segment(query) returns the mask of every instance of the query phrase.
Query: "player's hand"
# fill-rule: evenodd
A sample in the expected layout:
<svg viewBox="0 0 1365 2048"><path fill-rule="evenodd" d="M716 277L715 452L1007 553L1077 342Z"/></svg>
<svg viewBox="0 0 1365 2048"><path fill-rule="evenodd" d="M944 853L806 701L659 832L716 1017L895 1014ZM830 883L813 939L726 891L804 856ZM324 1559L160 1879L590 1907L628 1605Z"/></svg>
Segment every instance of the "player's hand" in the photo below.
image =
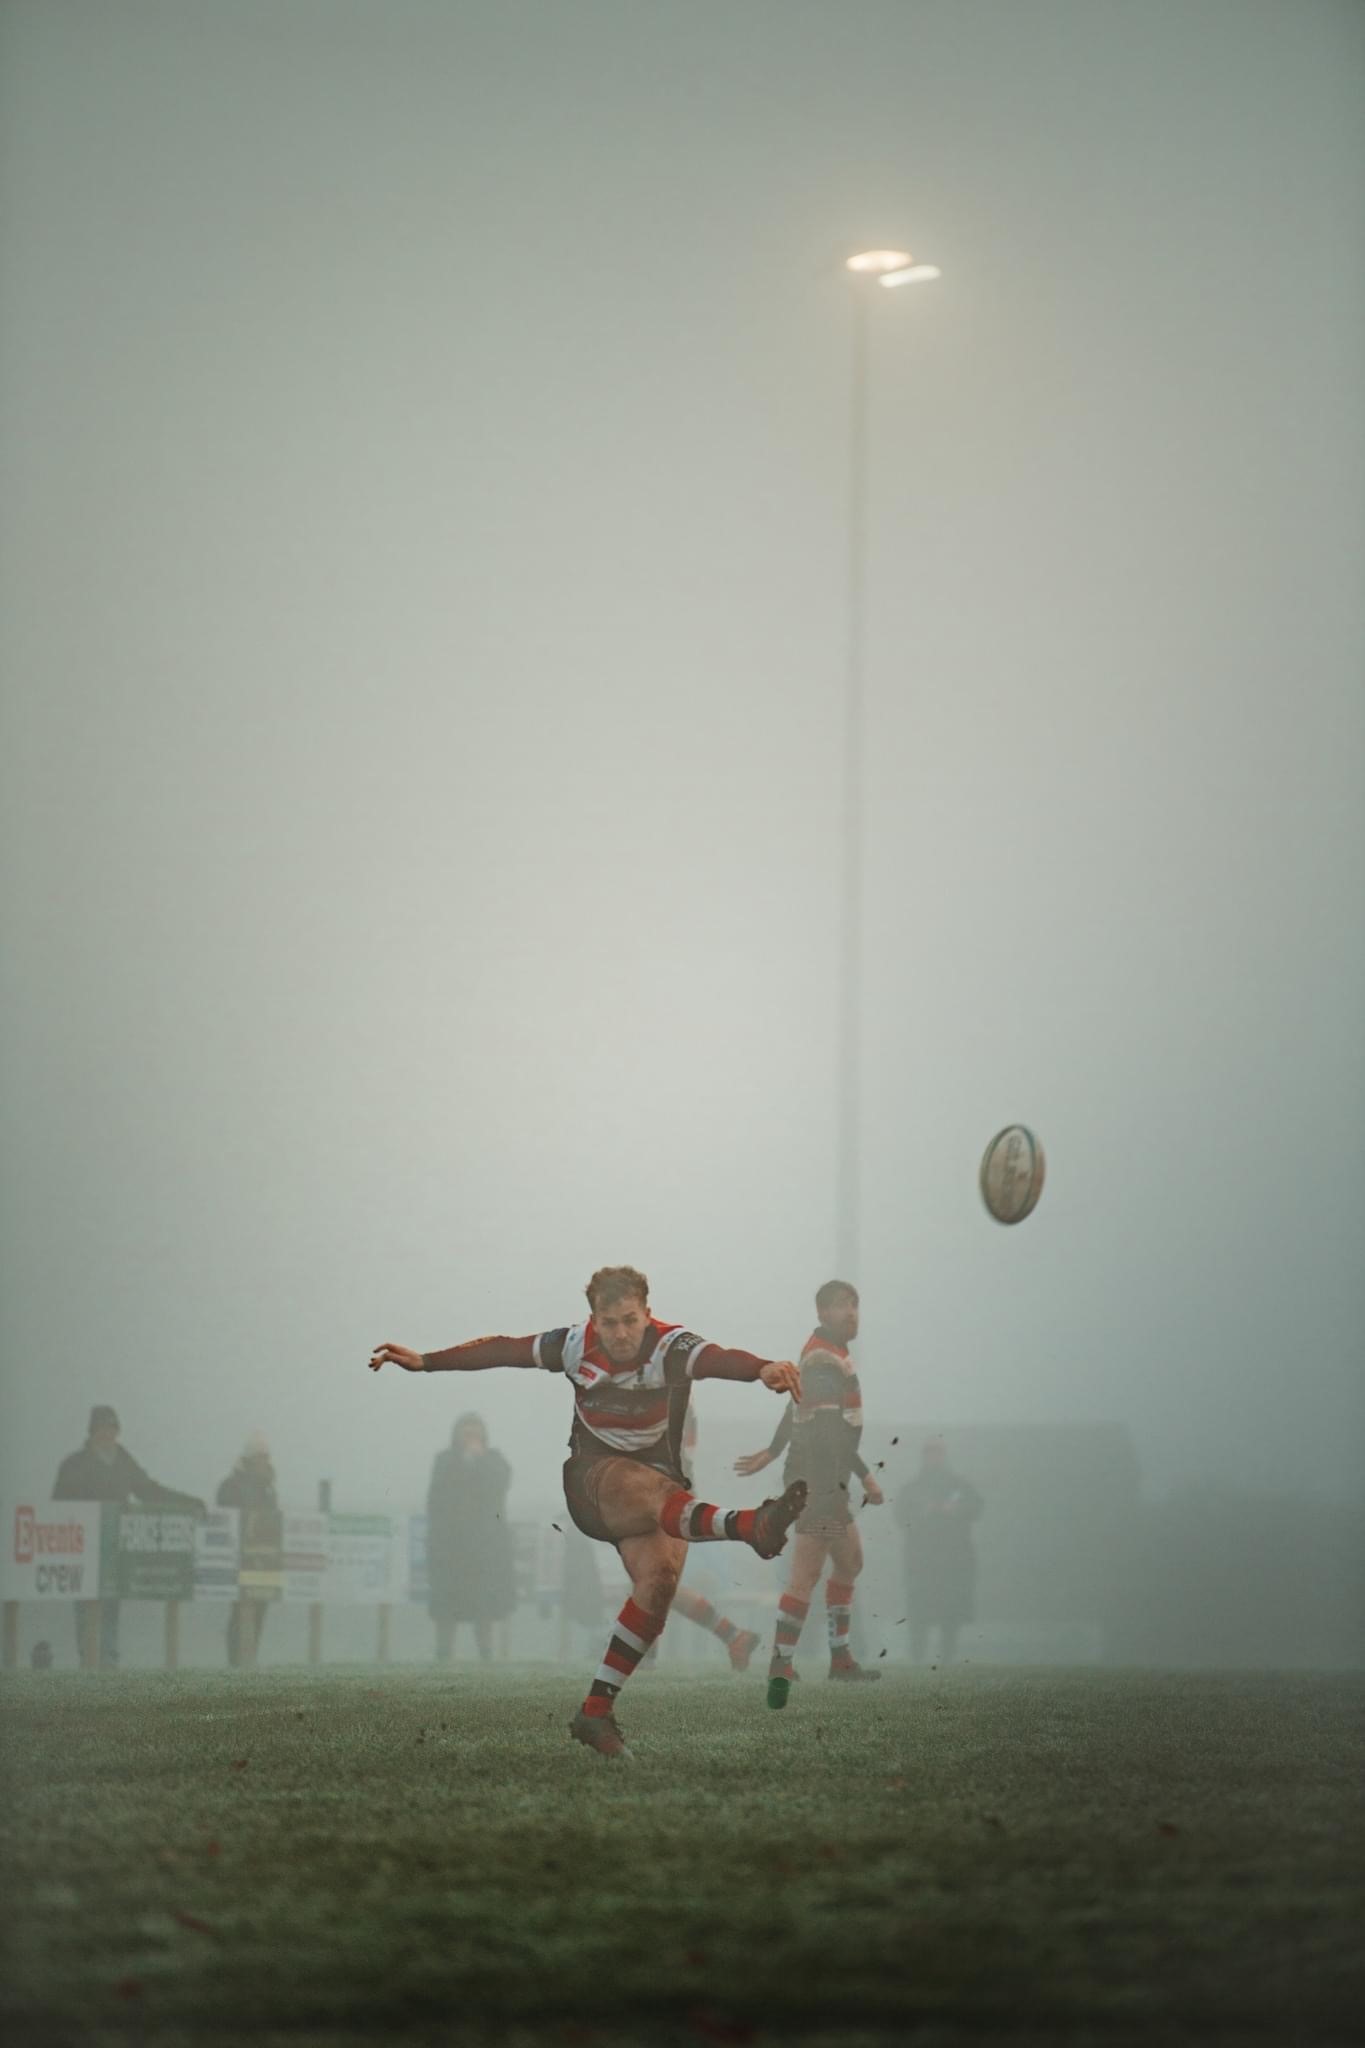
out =
<svg viewBox="0 0 1365 2048"><path fill-rule="evenodd" d="M377 1347L369 1362L371 1371L378 1371L385 1363L394 1363L409 1372L420 1372L424 1370L423 1354L398 1344L386 1343Z"/></svg>
<svg viewBox="0 0 1365 2048"><path fill-rule="evenodd" d="M733 1470L742 1476L750 1476L765 1469L773 1460L773 1453L767 1450L741 1456L735 1461Z"/></svg>
<svg viewBox="0 0 1365 2048"><path fill-rule="evenodd" d="M774 1392L787 1394L799 1402L801 1398L801 1381L797 1366L790 1361L776 1361L764 1365L760 1376L764 1385Z"/></svg>
<svg viewBox="0 0 1365 2048"><path fill-rule="evenodd" d="M863 1480L864 1505L878 1506L885 1503L885 1495L880 1485L872 1475L868 1473Z"/></svg>

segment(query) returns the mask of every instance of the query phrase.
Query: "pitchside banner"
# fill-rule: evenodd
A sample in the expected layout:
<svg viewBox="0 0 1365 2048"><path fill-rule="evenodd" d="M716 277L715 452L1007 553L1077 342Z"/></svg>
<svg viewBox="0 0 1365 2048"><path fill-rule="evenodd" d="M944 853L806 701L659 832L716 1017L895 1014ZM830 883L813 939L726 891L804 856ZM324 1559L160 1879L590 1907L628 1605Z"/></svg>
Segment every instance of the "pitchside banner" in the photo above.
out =
<svg viewBox="0 0 1365 2048"><path fill-rule="evenodd" d="M387 1515L332 1514L329 1518L328 1565L321 1598L329 1604L379 1604L401 1599L403 1591L395 1565L394 1521Z"/></svg>
<svg viewBox="0 0 1365 2048"><path fill-rule="evenodd" d="M240 1562L239 1517L237 1509L212 1509L198 1522L195 1533L194 1598L209 1600L235 1600L238 1596L238 1579Z"/></svg>
<svg viewBox="0 0 1365 2048"><path fill-rule="evenodd" d="M322 1601L328 1561L329 1516L323 1513L286 1513L282 1517L283 1533L282 1539L283 1599L289 1603L312 1604Z"/></svg>
<svg viewBox="0 0 1365 2048"><path fill-rule="evenodd" d="M189 1511L108 1505L103 1508L100 1587L104 1597L180 1601L194 1597L197 1515Z"/></svg>
<svg viewBox="0 0 1365 2048"><path fill-rule="evenodd" d="M94 1598L98 1593L101 1546L100 1504L42 1501L18 1505L9 1518L0 1579L0 1596L9 1601Z"/></svg>

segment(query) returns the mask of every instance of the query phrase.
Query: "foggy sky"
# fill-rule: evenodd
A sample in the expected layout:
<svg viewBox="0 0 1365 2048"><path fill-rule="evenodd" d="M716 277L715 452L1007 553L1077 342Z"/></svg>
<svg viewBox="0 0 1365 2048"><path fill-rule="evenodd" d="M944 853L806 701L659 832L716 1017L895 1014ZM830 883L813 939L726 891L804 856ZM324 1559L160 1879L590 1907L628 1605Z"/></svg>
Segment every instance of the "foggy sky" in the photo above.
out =
<svg viewBox="0 0 1365 2048"><path fill-rule="evenodd" d="M865 1210L863 1374L872 1417L1124 1421L1153 1488L1189 1477L1357 1494L1363 1447L1365 1047L1365 9L1328 0L478 0L10 0L0 17L0 650L4 696L4 1499L43 1491L97 1399L117 1403L127 1444L160 1478L208 1492L258 1425L294 1502L330 1473L345 1505L411 1504L458 1411L483 1410L526 1498L552 1490L568 1421L566 1389L537 1375L415 1382L363 1370L375 1341L435 1345L574 1320L595 1264L643 1265L665 1318L780 1356L799 1346L834 1249L839 804L852 249L886 242L943 265L944 281L872 305ZM1011 1232L985 1219L974 1176L987 1137L1016 1118L1042 1134L1051 1176L1037 1215ZM704 1387L700 1413L769 1431L771 1396Z"/></svg>

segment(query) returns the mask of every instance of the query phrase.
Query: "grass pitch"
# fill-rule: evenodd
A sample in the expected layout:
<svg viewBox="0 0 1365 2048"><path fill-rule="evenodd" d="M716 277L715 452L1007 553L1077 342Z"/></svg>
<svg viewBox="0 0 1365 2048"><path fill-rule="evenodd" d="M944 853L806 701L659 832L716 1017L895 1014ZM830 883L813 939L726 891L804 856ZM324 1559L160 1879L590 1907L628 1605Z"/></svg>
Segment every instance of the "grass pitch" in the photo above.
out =
<svg viewBox="0 0 1365 2048"><path fill-rule="evenodd" d="M610 1766L567 1740L580 1674L501 1669L486 1673L23 1674L4 1681L4 2011L15 2044L202 2041L315 2044L376 2040L524 2044L868 2043L1249 2041L1300 2042L1356 2039L1365 1988L1360 1679L966 1669L842 1691L811 1674L781 1716L764 1709L762 1679L644 1673L628 1687L621 1715L638 1760Z"/></svg>

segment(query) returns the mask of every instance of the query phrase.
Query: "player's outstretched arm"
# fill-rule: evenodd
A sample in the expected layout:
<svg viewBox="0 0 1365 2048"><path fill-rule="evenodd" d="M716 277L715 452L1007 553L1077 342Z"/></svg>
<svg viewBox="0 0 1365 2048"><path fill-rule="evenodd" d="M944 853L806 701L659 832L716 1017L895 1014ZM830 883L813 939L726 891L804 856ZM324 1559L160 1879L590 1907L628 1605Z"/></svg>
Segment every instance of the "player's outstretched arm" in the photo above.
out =
<svg viewBox="0 0 1365 2048"><path fill-rule="evenodd" d="M553 1357L537 1355L537 1347L541 1339L532 1336L515 1338L498 1336L481 1338L442 1350L424 1354L401 1345L386 1343L377 1347L369 1362L370 1369L377 1372L385 1363L394 1363L409 1372L470 1371L502 1366L525 1367L538 1365L553 1366Z"/></svg>

